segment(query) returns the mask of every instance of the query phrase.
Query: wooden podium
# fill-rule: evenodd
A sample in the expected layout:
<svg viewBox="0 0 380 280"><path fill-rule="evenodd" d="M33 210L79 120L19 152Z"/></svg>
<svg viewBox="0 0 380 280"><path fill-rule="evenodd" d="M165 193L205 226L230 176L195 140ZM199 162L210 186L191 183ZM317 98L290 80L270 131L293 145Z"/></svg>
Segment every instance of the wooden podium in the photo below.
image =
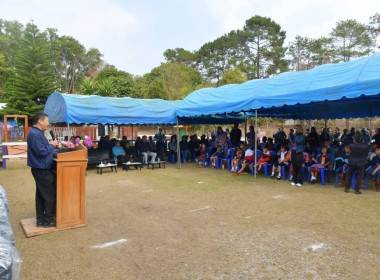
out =
<svg viewBox="0 0 380 280"><path fill-rule="evenodd" d="M56 221L57 227L50 228L36 227L36 218L25 219L21 221L21 224L27 237L30 237L60 230L85 226L86 225L85 208L85 182L87 162L88 161L87 150L84 146L80 144L75 151L62 153L58 153L54 163L53 172L56 177Z"/></svg>
<svg viewBox="0 0 380 280"><path fill-rule="evenodd" d="M62 153L58 153L56 159L54 159L56 176L56 198L57 196L56 205L56 221L58 229L78 227L86 225L85 208L85 182L87 162L87 150L83 145L79 145L75 151Z"/></svg>

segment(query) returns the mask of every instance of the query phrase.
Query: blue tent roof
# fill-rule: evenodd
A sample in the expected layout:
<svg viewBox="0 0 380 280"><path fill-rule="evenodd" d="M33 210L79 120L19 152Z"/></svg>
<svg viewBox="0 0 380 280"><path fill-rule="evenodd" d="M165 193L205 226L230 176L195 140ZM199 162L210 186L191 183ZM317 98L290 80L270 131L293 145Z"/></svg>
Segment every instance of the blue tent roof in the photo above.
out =
<svg viewBox="0 0 380 280"><path fill-rule="evenodd" d="M380 91L380 53L371 56L344 63L322 65L310 70L295 72L288 72L266 79L252 80L239 85L230 85L212 89L198 90L187 96L179 105L176 111L177 115L181 117L200 116L204 115L258 110L260 116L283 117L294 117L302 119L360 117L380 115L380 101L379 97Z"/></svg>
<svg viewBox="0 0 380 280"><path fill-rule="evenodd" d="M175 110L181 101L170 101L158 99L138 99L127 97L120 98L96 96L97 95L87 95L65 94L55 92L50 95L45 105L44 111L49 117L49 122L54 123L85 124L108 124L131 125L172 125L176 124L176 119ZM226 114L215 116L184 118L179 118L179 124L223 124L240 123L244 122L244 116L241 112L240 114Z"/></svg>
<svg viewBox="0 0 380 280"><path fill-rule="evenodd" d="M118 98L89 95L64 94L56 92L49 96L44 111L49 117L49 121L52 123L89 124L149 125L172 125L176 123L176 118L175 111L178 101L169 101L157 99L137 99L128 97Z"/></svg>

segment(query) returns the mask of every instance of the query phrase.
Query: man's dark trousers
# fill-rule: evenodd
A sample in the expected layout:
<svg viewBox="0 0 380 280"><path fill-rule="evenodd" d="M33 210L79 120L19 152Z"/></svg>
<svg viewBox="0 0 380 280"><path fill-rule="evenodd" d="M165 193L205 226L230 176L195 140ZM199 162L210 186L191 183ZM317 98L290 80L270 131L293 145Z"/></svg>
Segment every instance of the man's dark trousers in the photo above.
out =
<svg viewBox="0 0 380 280"><path fill-rule="evenodd" d="M36 198L35 196L36 204L36 217L37 221L40 221L50 223L53 219L55 211L56 199L55 179L51 170L49 169L45 169L31 168L32 174L36 182Z"/></svg>

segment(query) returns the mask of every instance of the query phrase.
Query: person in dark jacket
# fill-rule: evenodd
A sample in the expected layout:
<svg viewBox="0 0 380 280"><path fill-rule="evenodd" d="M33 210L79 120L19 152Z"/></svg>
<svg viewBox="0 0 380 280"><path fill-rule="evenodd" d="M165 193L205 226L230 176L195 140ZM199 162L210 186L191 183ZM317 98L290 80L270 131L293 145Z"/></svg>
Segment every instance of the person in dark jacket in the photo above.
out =
<svg viewBox="0 0 380 280"><path fill-rule="evenodd" d="M238 147L241 141L241 138L242 134L241 129L239 129L239 124L236 123L232 129L230 133L230 137L232 144L234 147Z"/></svg>
<svg viewBox="0 0 380 280"><path fill-rule="evenodd" d="M356 176L357 181L355 185L355 194L361 194L360 189L362 180L367 162L367 155L369 151L369 146L364 143L364 138L361 133L357 133L354 137L354 143L349 145L351 151L349 157L348 174L346 178L345 185L345 192L349 192L350 183L354 172L356 171Z"/></svg>
<svg viewBox="0 0 380 280"><path fill-rule="evenodd" d="M294 137L289 137L289 139L291 146L291 162L293 169L293 180L291 184L291 185L295 185L299 187L302 186L303 180L302 168L303 160L303 153L305 148L305 144L306 138L303 132L302 125L298 125L294 128L296 128L296 133L292 136Z"/></svg>
<svg viewBox="0 0 380 280"><path fill-rule="evenodd" d="M36 183L36 195L35 195L37 227L55 227L56 223L54 217L56 198L55 180L52 171L53 161L53 157L56 156L56 149L53 147L57 146L57 141L48 141L44 134L49 125L48 114L38 112L32 118L33 125L27 137L27 164L31 167L31 171Z"/></svg>

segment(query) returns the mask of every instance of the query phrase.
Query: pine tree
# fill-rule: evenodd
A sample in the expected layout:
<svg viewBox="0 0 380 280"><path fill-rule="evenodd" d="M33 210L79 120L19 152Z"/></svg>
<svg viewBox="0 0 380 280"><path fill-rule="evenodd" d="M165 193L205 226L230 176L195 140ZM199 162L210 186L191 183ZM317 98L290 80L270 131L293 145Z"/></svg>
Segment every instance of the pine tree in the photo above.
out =
<svg viewBox="0 0 380 280"><path fill-rule="evenodd" d="M32 23L28 23L25 30L23 40L19 51L15 58L13 75L7 81L5 87L6 92L7 104L4 110L4 114L21 114L31 116L38 111L42 111L48 97L55 89L53 69L52 66L52 60L49 54L49 50L45 34L40 32L36 25Z"/></svg>

